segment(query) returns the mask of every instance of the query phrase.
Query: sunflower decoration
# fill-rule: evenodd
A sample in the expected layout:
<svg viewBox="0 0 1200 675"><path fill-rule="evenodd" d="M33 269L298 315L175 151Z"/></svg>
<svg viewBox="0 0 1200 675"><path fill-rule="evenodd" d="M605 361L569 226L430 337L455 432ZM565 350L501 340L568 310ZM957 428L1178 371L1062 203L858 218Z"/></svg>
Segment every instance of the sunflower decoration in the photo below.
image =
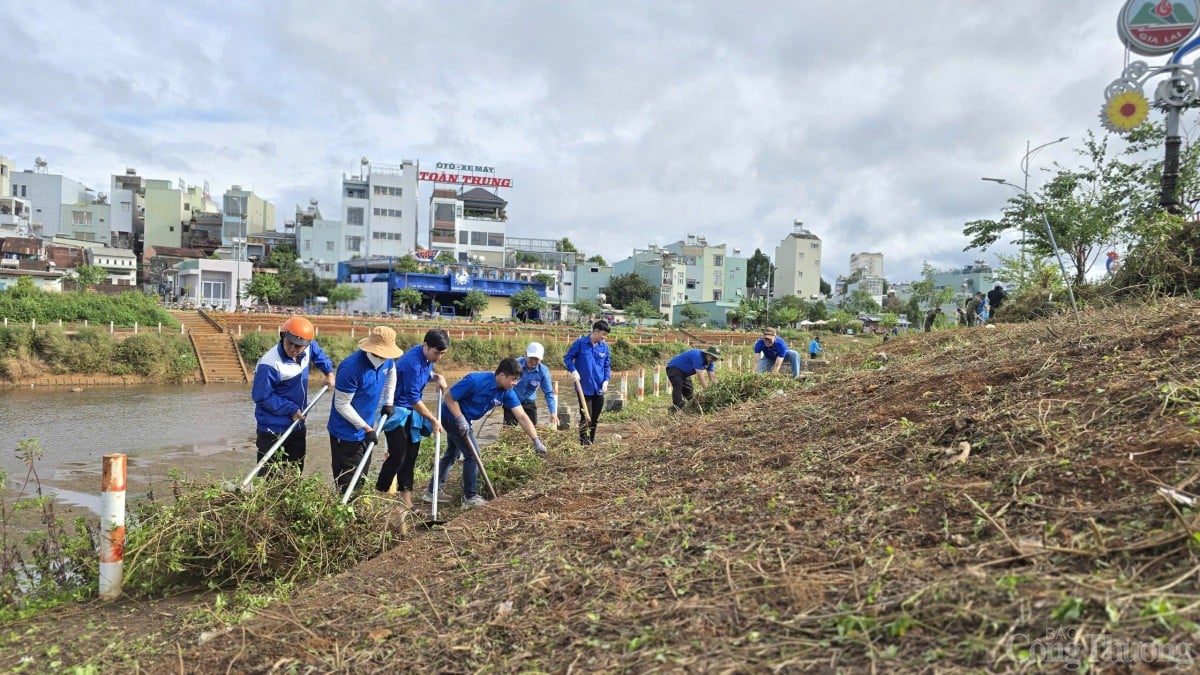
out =
<svg viewBox="0 0 1200 675"><path fill-rule="evenodd" d="M1105 127L1110 130L1118 133L1127 132L1143 123L1148 115L1150 106L1149 102L1140 91L1126 91L1112 97L1105 106L1101 117Z"/></svg>

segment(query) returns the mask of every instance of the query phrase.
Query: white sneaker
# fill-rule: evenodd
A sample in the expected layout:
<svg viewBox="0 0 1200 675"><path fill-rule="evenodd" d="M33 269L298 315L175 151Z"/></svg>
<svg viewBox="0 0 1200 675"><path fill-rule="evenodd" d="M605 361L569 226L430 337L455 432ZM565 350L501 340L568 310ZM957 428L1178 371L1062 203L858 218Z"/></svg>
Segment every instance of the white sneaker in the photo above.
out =
<svg viewBox="0 0 1200 675"><path fill-rule="evenodd" d="M432 491L428 488L421 498L423 502L430 503L434 502ZM449 501L449 497L445 490L439 490L438 498L437 502L442 503Z"/></svg>
<svg viewBox="0 0 1200 675"><path fill-rule="evenodd" d="M463 497L460 505L464 508L471 508L486 505L488 501L479 495L477 495L469 499Z"/></svg>

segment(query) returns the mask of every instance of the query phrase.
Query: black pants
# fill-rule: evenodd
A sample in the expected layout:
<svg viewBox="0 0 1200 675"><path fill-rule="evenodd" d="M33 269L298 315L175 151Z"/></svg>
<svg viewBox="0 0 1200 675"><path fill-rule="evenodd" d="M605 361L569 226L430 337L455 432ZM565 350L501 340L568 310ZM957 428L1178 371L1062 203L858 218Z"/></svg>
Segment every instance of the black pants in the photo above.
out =
<svg viewBox="0 0 1200 675"><path fill-rule="evenodd" d="M330 434L331 458L331 468L339 494L345 494L351 483L354 472L365 454L366 442L359 440L342 440ZM359 486L355 484L355 491ZM365 467L363 474L367 473Z"/></svg>
<svg viewBox="0 0 1200 675"><path fill-rule="evenodd" d="M264 478L278 473L284 462L288 462L295 467L298 472L303 472L306 449L306 429L302 426L298 426L292 433L261 471L260 475ZM278 440L280 435L272 432L256 431L257 461L261 461L268 451Z"/></svg>
<svg viewBox="0 0 1200 675"><path fill-rule="evenodd" d="M666 370L667 377L672 387L672 402L675 410L680 411L684 409L685 402L691 400L694 394L694 389L691 376L685 376L680 369L673 367L668 367Z"/></svg>
<svg viewBox="0 0 1200 675"><path fill-rule="evenodd" d="M420 441L412 442L411 437L411 426L420 419L417 413L413 412L407 424L392 430L385 432L388 450L388 457L382 464L376 484L376 491L384 492L389 491L393 478L397 478L398 490L404 492L413 490L415 465L417 461L420 447Z"/></svg>
<svg viewBox="0 0 1200 675"><path fill-rule="evenodd" d="M580 419L580 429L579 436L581 444L586 445L590 445L594 440L598 424L599 417L604 407L604 397L603 393L584 397L581 404L586 406L587 410L590 415L590 424L585 418L581 408Z"/></svg>
<svg viewBox="0 0 1200 675"><path fill-rule="evenodd" d="M537 425L537 408L536 401L521 402L522 408L533 424ZM503 412L503 424L511 426L519 426L517 419L513 413L509 409L505 408Z"/></svg>

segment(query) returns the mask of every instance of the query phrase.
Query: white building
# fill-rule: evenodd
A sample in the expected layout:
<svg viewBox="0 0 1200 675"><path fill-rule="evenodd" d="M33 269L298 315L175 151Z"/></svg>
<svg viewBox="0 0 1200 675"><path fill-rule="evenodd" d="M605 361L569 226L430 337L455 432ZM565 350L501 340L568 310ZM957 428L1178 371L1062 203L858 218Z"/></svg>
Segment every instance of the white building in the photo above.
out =
<svg viewBox="0 0 1200 675"><path fill-rule="evenodd" d="M104 268L107 273L106 283L118 285L127 285L131 286L136 285L137 259L132 250L108 247L99 247L90 249L89 254L91 260L90 264Z"/></svg>
<svg viewBox="0 0 1200 675"><path fill-rule="evenodd" d="M776 267L773 282L774 297L779 298L789 295L794 295L807 300L817 297L820 291L821 265L821 254L822 246L820 238L803 227L802 221L795 220L792 233L785 237L775 249L774 263Z"/></svg>
<svg viewBox="0 0 1200 675"><path fill-rule="evenodd" d="M45 173L46 162L39 159L37 163L38 171L28 170L13 173L10 178L11 196L28 200L32 207L30 222L33 232L38 235L49 237L60 233L64 204L90 203L92 200L88 190L80 183L60 175Z"/></svg>
<svg viewBox="0 0 1200 675"><path fill-rule="evenodd" d="M356 256L364 258L401 257L415 251L418 243L417 212L417 166L413 160L402 160L401 165L371 164L364 156L358 176L343 175L342 202L342 222L343 236L333 261L350 259Z"/></svg>
<svg viewBox="0 0 1200 675"><path fill-rule="evenodd" d="M244 261L207 259L184 260L175 265L175 286L171 294L176 295L182 292L184 302L212 306L228 310L249 305L249 301L245 294L245 288L250 282L253 271L252 263ZM234 292L235 287L241 292Z"/></svg>
<svg viewBox="0 0 1200 675"><path fill-rule="evenodd" d="M297 253L300 266L313 272L318 278L331 280L336 279L339 256L339 244L343 239L343 225L340 221L324 219L319 210L318 202L314 197L306 211L297 206L294 224Z"/></svg>
<svg viewBox="0 0 1200 675"><path fill-rule="evenodd" d="M860 272L859 277L884 277L883 266L884 258L882 252L860 252L851 254L850 259L850 276L854 276L856 272Z"/></svg>
<svg viewBox="0 0 1200 675"><path fill-rule="evenodd" d="M108 245L111 240L110 220L111 206L106 199L98 198L90 202L74 204L63 204L62 221L59 228L59 233L70 238L83 241L97 242Z"/></svg>
<svg viewBox="0 0 1200 675"><path fill-rule="evenodd" d="M115 247L133 249L135 241L144 235L145 197L145 180L138 176L135 169L128 167L123 175L112 175L109 197L111 206L109 223L110 227L110 244Z"/></svg>

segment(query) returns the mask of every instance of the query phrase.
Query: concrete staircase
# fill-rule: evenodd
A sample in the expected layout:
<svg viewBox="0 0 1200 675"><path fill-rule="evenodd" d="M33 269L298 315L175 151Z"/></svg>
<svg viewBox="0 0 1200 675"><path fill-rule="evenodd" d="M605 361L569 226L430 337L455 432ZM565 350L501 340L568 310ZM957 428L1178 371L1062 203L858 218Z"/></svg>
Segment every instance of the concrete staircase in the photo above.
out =
<svg viewBox="0 0 1200 675"><path fill-rule="evenodd" d="M173 311L172 314L183 326L192 343L200 365L202 381L206 383L223 382L249 382L249 377L233 336L199 311Z"/></svg>

